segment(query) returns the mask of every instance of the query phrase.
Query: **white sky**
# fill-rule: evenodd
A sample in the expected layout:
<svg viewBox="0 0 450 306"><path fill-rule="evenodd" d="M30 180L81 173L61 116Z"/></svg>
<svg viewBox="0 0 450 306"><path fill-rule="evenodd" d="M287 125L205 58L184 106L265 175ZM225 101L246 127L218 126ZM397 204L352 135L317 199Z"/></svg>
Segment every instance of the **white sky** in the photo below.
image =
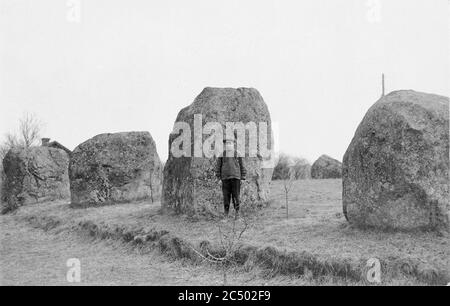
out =
<svg viewBox="0 0 450 306"><path fill-rule="evenodd" d="M282 151L314 160L323 153L341 159L360 121L367 110L379 97L381 73L386 73L386 90L411 89L450 96L449 0L310 0L306 1L238 0L121 1L105 0L0 0L0 136L15 129L19 119L25 111L35 113L45 124L45 136L55 139L72 149L80 143L100 133L139 130L149 130L156 142L160 158L165 161L167 157L168 138L178 111L192 102L204 87L253 87L259 90L268 105L273 121L278 123L280 131L279 146ZM77 2L81 4L81 18L78 22L72 18Z"/></svg>

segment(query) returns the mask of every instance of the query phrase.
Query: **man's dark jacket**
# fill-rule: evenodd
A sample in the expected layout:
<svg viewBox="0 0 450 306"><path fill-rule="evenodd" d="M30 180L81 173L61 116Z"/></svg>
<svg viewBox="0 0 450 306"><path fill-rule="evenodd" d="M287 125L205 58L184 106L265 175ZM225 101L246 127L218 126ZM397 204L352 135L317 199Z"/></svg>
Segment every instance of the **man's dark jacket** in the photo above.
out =
<svg viewBox="0 0 450 306"><path fill-rule="evenodd" d="M246 176L246 170L243 158L235 155L230 157L226 156L225 151L222 156L218 157L216 165L216 175L218 178L223 180L228 179L240 179L245 180Z"/></svg>

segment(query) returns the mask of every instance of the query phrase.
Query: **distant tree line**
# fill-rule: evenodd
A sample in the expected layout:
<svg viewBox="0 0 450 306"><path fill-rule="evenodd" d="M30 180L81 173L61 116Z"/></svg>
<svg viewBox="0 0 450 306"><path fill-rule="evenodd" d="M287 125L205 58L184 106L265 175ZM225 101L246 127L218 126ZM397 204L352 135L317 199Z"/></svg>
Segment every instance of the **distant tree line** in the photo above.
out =
<svg viewBox="0 0 450 306"><path fill-rule="evenodd" d="M310 179L311 177L311 167L310 163L306 159L299 157L295 157L288 155L284 153L280 153L280 154L277 160L276 165L274 169L272 179L275 180L280 180L295 179L293 180Z"/></svg>

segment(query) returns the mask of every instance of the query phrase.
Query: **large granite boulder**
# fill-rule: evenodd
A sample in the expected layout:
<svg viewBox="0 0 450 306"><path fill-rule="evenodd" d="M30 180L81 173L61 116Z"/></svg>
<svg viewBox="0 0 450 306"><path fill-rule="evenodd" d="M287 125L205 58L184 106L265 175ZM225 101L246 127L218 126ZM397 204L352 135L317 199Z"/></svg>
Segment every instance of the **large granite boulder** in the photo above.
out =
<svg viewBox="0 0 450 306"><path fill-rule="evenodd" d="M45 147L32 147L28 148L13 148L8 152L3 160L3 165L5 177L4 187L2 196L6 201L6 210L11 210L23 205L31 204L46 201L61 199L69 199L70 195L68 171L69 157L67 153L60 149Z"/></svg>
<svg viewBox="0 0 450 306"><path fill-rule="evenodd" d="M343 162L343 208L345 216L350 223L361 226L398 229L437 228L449 229L449 101L446 97L407 90L393 92L377 101L368 111L359 126L345 154Z"/></svg>
<svg viewBox="0 0 450 306"><path fill-rule="evenodd" d="M311 167L311 178L316 179L323 179L342 178L342 164L341 162L326 155L321 155L313 164Z"/></svg>
<svg viewBox="0 0 450 306"><path fill-rule="evenodd" d="M216 161L216 156L195 156L195 137L194 115L201 115L203 127L210 123L217 123L223 128L223 135L226 135L226 122L241 122L245 124L253 122L261 128L260 122L267 124L267 140L268 144L265 148L271 149L272 142L271 121L267 106L258 91L252 88L205 88L196 98L192 104L182 109L177 116L175 124L185 122L192 132L189 138L191 145L190 156L174 156L171 149L174 142L183 132L173 130L169 137L169 156L164 168L164 176L162 198L162 210L191 215L216 215L223 210L221 185L219 180L215 177L214 168ZM268 200L269 185L273 170L273 163L269 162L271 158L264 154L253 155L249 154L249 134L247 130L246 134L244 162L247 170L247 179L241 183L241 208L253 208L263 206ZM204 142L211 134L200 135L200 144ZM258 154L260 151L260 144L258 140Z"/></svg>
<svg viewBox="0 0 450 306"><path fill-rule="evenodd" d="M71 194L71 201L73 206L93 206L105 204L123 203L148 199L153 201L159 198L160 192L162 170L161 163L154 142L149 132L123 132L125 133L103 134L98 135L77 146L72 153L70 162L69 171Z"/></svg>

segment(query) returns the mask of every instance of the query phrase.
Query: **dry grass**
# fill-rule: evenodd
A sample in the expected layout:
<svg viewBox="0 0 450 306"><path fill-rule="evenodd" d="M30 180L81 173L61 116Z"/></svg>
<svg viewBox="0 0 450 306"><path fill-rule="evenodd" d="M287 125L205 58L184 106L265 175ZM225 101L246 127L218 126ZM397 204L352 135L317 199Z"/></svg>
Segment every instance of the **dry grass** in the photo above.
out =
<svg viewBox="0 0 450 306"><path fill-rule="evenodd" d="M449 236L428 232L388 232L356 229L349 226L342 215L341 200L341 180L306 180L295 182L290 195L289 220L286 219L282 183L274 181L271 186L273 198L270 206L252 217L251 224L242 241L247 248L247 253L239 255L246 257L243 265L248 268L260 268L272 277L276 275L313 275L309 283L328 282L335 277L339 277L338 283L353 283L364 284L364 266L367 259L374 257L381 260L383 271L383 284L435 284L447 281L450 269L450 257ZM114 232L118 228L124 233L152 233L166 231L171 235L158 240L158 244L175 244L177 239L197 247L203 240L213 245L217 244L218 230L214 221L198 219L194 220L187 217L160 214L160 203L150 203L127 204L81 209L71 209L68 203L48 203L34 206L23 207L13 215L16 220L28 222L43 227L73 230L79 228L81 224L94 224L104 232Z"/></svg>
<svg viewBox="0 0 450 306"><path fill-rule="evenodd" d="M213 266L196 264L183 260L176 260L160 252L156 249L151 250L138 247L112 239L97 239L79 235L63 230L60 224L51 221L49 217L46 222L41 223L47 230L28 226L11 216L0 216L0 285L141 285L222 285L222 275ZM306 277L295 277L287 276L265 277L257 268L247 272L242 266L229 270L228 279L230 285L279 285L344 284L329 278L325 278L318 280L312 280ZM67 270L66 261L70 258L78 258L81 262L81 284L67 282L66 277Z"/></svg>

